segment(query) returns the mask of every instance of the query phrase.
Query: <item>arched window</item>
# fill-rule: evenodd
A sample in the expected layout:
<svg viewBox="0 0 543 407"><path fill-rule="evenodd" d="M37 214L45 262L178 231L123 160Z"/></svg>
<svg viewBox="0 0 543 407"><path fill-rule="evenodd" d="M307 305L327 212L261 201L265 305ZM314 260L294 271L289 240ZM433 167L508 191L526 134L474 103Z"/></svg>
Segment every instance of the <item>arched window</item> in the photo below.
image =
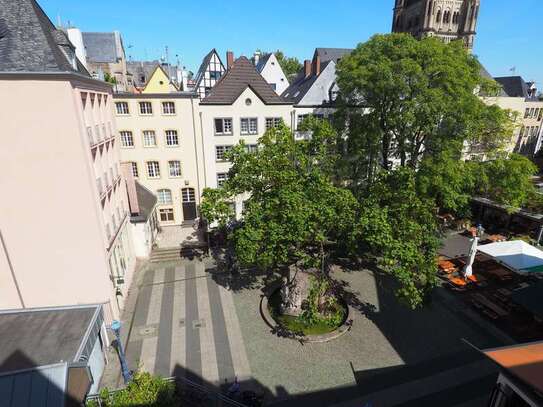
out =
<svg viewBox="0 0 543 407"><path fill-rule="evenodd" d="M429 17L432 13L433 4L433 0L430 0L430 1L428 5L428 15Z"/></svg>
<svg viewBox="0 0 543 407"><path fill-rule="evenodd" d="M436 17L436 23L440 23L441 21L441 10L438 10Z"/></svg>
<svg viewBox="0 0 543 407"><path fill-rule="evenodd" d="M167 189L159 189L157 192L158 204L163 205L171 205L173 201L172 200L172 195L171 190Z"/></svg>

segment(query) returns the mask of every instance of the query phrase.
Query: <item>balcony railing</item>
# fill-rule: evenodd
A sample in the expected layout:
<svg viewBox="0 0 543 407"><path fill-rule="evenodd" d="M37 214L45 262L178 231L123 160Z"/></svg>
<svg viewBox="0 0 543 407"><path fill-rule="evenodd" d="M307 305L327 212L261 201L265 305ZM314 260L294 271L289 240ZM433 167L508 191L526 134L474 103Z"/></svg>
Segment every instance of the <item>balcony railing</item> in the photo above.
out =
<svg viewBox="0 0 543 407"><path fill-rule="evenodd" d="M103 196L104 190L103 183L101 178L98 178L96 179L98 191L101 197L102 194Z"/></svg>
<svg viewBox="0 0 543 407"><path fill-rule="evenodd" d="M87 133L90 145L93 146L96 144L96 143L92 129L91 125L90 127L89 125L87 128Z"/></svg>

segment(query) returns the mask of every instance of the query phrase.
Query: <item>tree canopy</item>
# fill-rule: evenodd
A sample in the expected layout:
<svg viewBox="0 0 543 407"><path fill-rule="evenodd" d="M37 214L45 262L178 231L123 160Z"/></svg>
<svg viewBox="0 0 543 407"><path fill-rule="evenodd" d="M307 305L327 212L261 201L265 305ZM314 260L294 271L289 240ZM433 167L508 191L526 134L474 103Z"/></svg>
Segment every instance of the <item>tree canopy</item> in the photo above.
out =
<svg viewBox="0 0 543 407"><path fill-rule="evenodd" d="M229 157L232 163L228 179L221 188L215 190L205 189L201 213L210 221L225 224L230 216L228 203L239 197L245 197L243 219L238 227L234 228L230 236L236 249L237 259L243 264L256 264L264 268L268 268L300 262L309 267L320 267L323 253L327 244L341 238L342 234L348 233L354 223L357 204L356 200L349 190L335 186L332 182L329 173L332 158L327 147L335 139L333 130L328 122L314 122L314 137L308 141L295 141L290 130L284 125L268 131L259 141L257 152L247 152L243 144L234 148Z"/></svg>

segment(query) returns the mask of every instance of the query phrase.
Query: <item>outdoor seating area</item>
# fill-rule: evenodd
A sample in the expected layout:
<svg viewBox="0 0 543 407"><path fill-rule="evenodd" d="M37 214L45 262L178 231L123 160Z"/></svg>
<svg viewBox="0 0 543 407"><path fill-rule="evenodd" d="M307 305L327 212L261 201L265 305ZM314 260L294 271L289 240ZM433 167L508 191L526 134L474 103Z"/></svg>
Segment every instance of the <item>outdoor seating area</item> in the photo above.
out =
<svg viewBox="0 0 543 407"><path fill-rule="evenodd" d="M443 286L462 299L469 307L515 339L521 341L538 340L543 339L543 321L538 313L541 307L534 307L534 287L543 288L543 273L539 272L538 261L538 249L523 242L513 241L505 242L501 236L484 236L479 247L472 266L472 275L466 278L464 274L464 270L469 260L467 254L460 257L452 258L442 255L438 260L438 274ZM531 296L527 301L525 293Z"/></svg>

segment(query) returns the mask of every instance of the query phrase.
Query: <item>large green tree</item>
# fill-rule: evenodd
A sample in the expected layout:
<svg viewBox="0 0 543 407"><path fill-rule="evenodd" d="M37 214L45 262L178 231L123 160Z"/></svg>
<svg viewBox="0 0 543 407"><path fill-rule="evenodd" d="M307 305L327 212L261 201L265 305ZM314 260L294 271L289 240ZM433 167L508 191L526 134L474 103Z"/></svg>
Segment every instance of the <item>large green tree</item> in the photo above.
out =
<svg viewBox="0 0 543 407"><path fill-rule="evenodd" d="M210 221L225 225L231 215L229 203L238 197L245 197L243 218L238 227L234 228L229 237L233 243L237 259L241 264L254 265L269 269L301 263L308 267L322 267L327 248L332 242L345 241L344 236L352 231L358 203L349 190L334 185L330 176L334 158L329 147L336 138L330 125L323 121L314 121L312 140L295 142L290 129L285 126L269 130L259 141L257 151L248 153L242 144L233 149L229 157L232 163L228 179L222 187L214 190L208 189L203 192L202 215Z"/></svg>
<svg viewBox="0 0 543 407"><path fill-rule="evenodd" d="M370 184L381 169L390 170L394 165L407 166L417 169L424 157L454 151L458 156L466 147L475 151L483 145L486 151L500 148L510 135L511 125L508 113L494 106L486 106L476 93L477 88L487 90L491 87L490 82L481 77L479 64L475 57L467 53L460 42L445 44L436 38L429 38L419 41L406 34L375 35L367 42L359 45L349 56L342 59L338 66L338 84L340 89L338 122L348 137L345 137L346 166L347 174L354 183Z"/></svg>

